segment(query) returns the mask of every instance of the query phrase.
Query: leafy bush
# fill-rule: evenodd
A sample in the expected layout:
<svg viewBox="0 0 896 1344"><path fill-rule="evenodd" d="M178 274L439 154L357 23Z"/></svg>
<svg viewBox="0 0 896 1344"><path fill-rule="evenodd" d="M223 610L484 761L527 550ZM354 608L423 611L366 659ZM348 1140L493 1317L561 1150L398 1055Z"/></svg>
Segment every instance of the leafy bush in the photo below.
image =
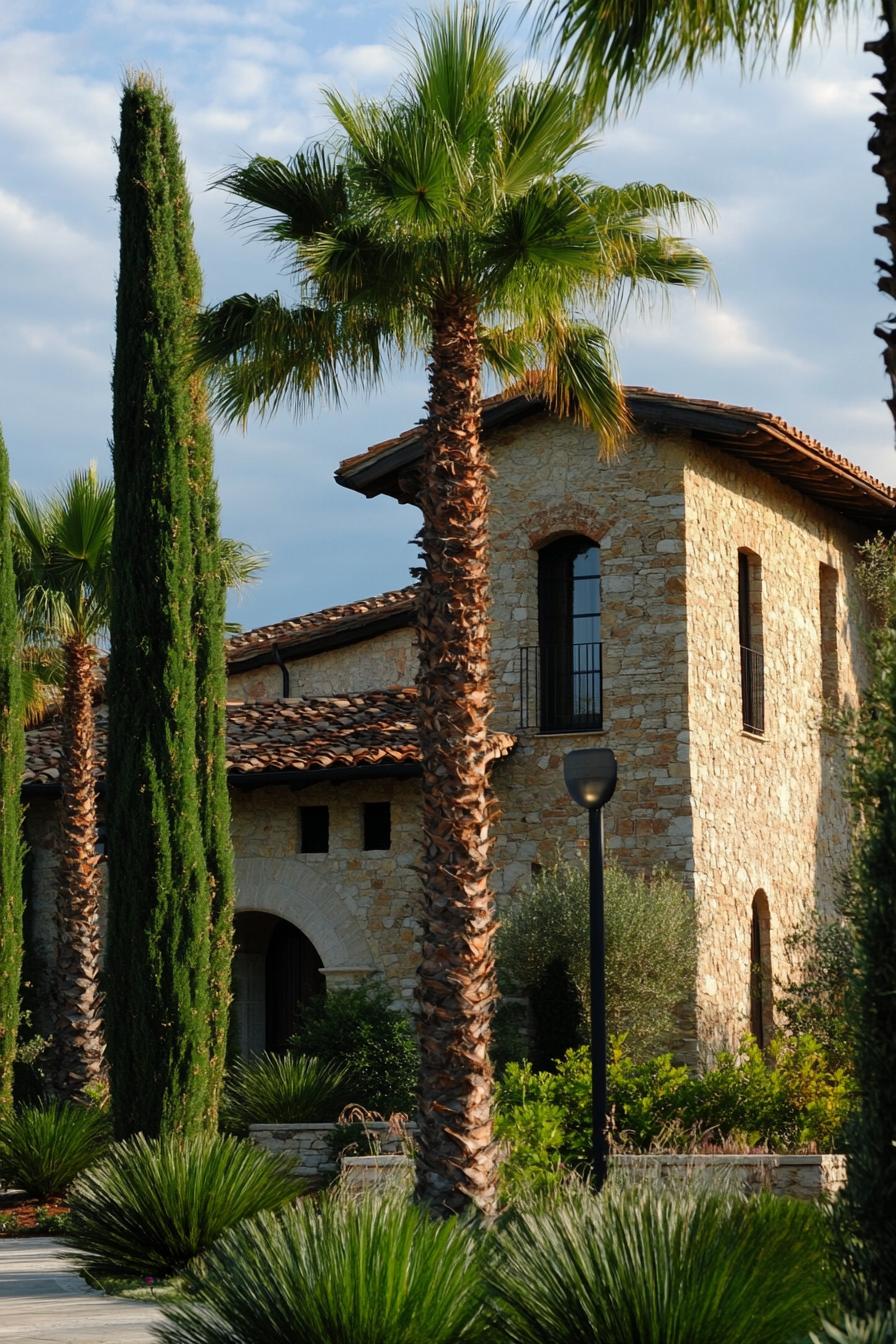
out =
<svg viewBox="0 0 896 1344"><path fill-rule="evenodd" d="M469 1230L457 1220L436 1221L407 1201L384 1197L353 1200L328 1197L313 1208L309 1201L276 1215L268 1214L234 1228L206 1255L202 1274L192 1282L193 1296L187 1301L166 1307L161 1337L170 1344L217 1344L236 1339L242 1344L418 1344L463 1344L484 1338L481 1327L482 1293L477 1246Z"/></svg>
<svg viewBox="0 0 896 1344"><path fill-rule="evenodd" d="M521 1344L675 1344L789 1344L805 1335L831 1297L824 1215L813 1205L764 1195L749 1199L659 1190L649 1187L604 1190L600 1198L571 1200L547 1214L521 1215L511 1223L485 1273L495 1320L495 1338Z"/></svg>
<svg viewBox="0 0 896 1344"><path fill-rule="evenodd" d="M345 1069L334 1063L322 1061L312 1056L276 1055L266 1053L248 1060L237 1060L228 1074L223 1112L226 1127L244 1133L251 1123L297 1123L335 1120L347 1098Z"/></svg>
<svg viewBox="0 0 896 1344"><path fill-rule="evenodd" d="M659 869L649 877L633 876L610 863L605 878L607 1021L611 1034L626 1034L630 1052L641 1058L669 1043L675 1032L677 1014L692 993L696 971L696 932L692 898L670 873ZM544 1068L566 1048L586 1041L590 1011L588 876L585 866L558 862L539 873L528 890L518 894L505 912L497 944L498 975L502 993L526 993L531 997L536 1062ZM563 1039L558 1041L554 1019L559 1011L565 1024ZM570 992L576 1012L570 1013Z"/></svg>
<svg viewBox="0 0 896 1344"><path fill-rule="evenodd" d="M140 1135L111 1147L106 1157L78 1180L70 1191L71 1222L67 1237L81 1266L95 1274L168 1276L180 1272L197 1260L228 1227L261 1211L278 1207L298 1195L303 1185L292 1173L289 1159L275 1157L242 1139L212 1134L186 1140L172 1138L149 1140Z"/></svg>
<svg viewBox="0 0 896 1344"><path fill-rule="evenodd" d="M387 1114L398 1111L407 1113L414 1109L419 1061L413 1028L406 1015L391 1008L390 991L382 984L366 984L327 993L314 999L303 1007L297 1032L291 1043L299 1052L338 1064L345 1069L351 1099L369 1110Z"/></svg>
<svg viewBox="0 0 896 1344"><path fill-rule="evenodd" d="M824 1151L837 1147L852 1104L853 1089L843 1070L831 1070L818 1044L810 1037L775 1039L766 1058L749 1036L736 1054L722 1053L713 1068L696 1077L666 1054L642 1061L630 1057L621 1038L612 1043L608 1072L611 1139L617 1148L636 1151L659 1149L708 1151L732 1146L787 1151L812 1147ZM529 1063L509 1065L497 1091L496 1136L509 1150L502 1171L504 1194L511 1199L529 1183L537 1188L560 1178L565 1168L586 1165L590 1158L591 1078L589 1051L583 1047L567 1052L553 1072L537 1071Z"/></svg>
<svg viewBox="0 0 896 1344"><path fill-rule="evenodd" d="M855 967L855 935L851 923L842 915L830 919L815 913L784 940L789 957L801 966L801 976L778 983L777 1010L788 1033L796 1036L808 1034L818 1041L833 1066L850 1070L853 1062L847 1008L847 998Z"/></svg>
<svg viewBox="0 0 896 1344"><path fill-rule="evenodd" d="M881 1311L871 1316L861 1318L849 1315L838 1325L825 1321L819 1331L811 1335L812 1344L896 1344L896 1303L890 1309Z"/></svg>
<svg viewBox="0 0 896 1344"><path fill-rule="evenodd" d="M28 1195L40 1199L63 1195L74 1180L103 1154L110 1140L110 1129L107 1115L96 1108L76 1103L56 1101L50 1103L20 1106L0 1121L0 1179L11 1186L23 1189Z"/></svg>

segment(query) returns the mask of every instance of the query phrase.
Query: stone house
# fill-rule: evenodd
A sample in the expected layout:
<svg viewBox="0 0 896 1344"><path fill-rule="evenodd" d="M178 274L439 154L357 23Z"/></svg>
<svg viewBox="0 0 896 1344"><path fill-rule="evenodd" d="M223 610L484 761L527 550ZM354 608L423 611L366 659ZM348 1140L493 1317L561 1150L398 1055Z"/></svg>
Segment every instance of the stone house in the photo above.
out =
<svg viewBox="0 0 896 1344"><path fill-rule="evenodd" d="M561 772L564 752L585 745L610 745L619 760L619 786L605 817L608 851L621 865L639 871L668 865L693 891L699 927L692 1023L703 1052L732 1042L746 1029L770 1033L772 978L789 973L786 937L813 908L831 908L848 850L843 744L825 720L825 706L855 705L863 677L863 603L856 579L857 543L896 524L896 492L771 414L631 388L633 435L616 458L601 460L592 435L524 396L483 403L483 429L493 475L490 512L494 787L501 808L493 857L499 906L559 851L571 857L584 849L586 822L567 797ZM238 1037L244 1051L285 1043L298 1001L319 990L380 973L400 998L411 998L417 958L419 759L415 722L413 586L243 633L229 643L229 755L238 894L235 994ZM27 778L31 945L38 963L52 960L58 730L52 722L30 732ZM342 463L335 477L343 487L413 505L422 446L420 426Z"/></svg>

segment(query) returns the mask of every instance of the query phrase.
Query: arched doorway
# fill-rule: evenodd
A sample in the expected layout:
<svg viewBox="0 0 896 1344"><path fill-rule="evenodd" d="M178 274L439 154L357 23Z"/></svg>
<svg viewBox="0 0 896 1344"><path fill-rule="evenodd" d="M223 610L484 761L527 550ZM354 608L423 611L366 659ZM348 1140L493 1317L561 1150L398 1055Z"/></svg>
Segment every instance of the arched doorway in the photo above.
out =
<svg viewBox="0 0 896 1344"><path fill-rule="evenodd" d="M294 925L277 915L258 911L241 911L235 915L235 951L233 965L233 1043L237 1053L244 1057L264 1051L283 1052L294 1032L300 1007L312 997L325 991L325 981L321 971L322 961L310 939Z"/></svg>

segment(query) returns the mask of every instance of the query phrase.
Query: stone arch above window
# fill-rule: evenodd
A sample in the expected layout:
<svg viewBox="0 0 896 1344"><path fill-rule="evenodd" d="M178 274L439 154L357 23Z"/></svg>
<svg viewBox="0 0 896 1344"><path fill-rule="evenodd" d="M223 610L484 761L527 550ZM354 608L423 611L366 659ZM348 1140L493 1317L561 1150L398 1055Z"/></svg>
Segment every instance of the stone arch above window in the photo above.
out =
<svg viewBox="0 0 896 1344"><path fill-rule="evenodd" d="M593 509L574 500L565 503L554 505L531 514L523 523L523 528L533 549L540 550L552 542L568 536L583 536L596 543L600 543L611 525Z"/></svg>

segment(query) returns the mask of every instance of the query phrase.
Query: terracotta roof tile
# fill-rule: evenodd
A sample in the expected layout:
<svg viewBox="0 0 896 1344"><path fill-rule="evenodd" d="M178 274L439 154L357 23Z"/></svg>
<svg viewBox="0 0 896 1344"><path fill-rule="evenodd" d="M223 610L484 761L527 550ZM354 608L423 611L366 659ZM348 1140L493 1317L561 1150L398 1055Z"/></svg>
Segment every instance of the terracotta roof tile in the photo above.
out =
<svg viewBox="0 0 896 1344"><path fill-rule="evenodd" d="M278 647L298 650L302 644L342 633L362 636L366 627L386 617L406 614L412 618L416 600L417 585L407 586L353 602L335 606L243 632L228 641L227 650L228 662L233 665Z"/></svg>
<svg viewBox="0 0 896 1344"><path fill-rule="evenodd" d="M738 454L806 494L834 508L855 515L876 527L896 521L896 490L773 413L734 404L660 392L652 388L632 386L625 388L634 420L649 423L679 425L733 453ZM422 449L422 425L417 425L399 435L371 446L365 452L343 460L335 474L338 482L367 494L388 493L405 499ZM481 401L484 433L545 409L543 400L523 396L505 397L499 394Z"/></svg>
<svg viewBox="0 0 896 1344"><path fill-rule="evenodd" d="M228 769L231 778L256 774L397 764L418 764L421 760L416 724L417 695L415 689L398 687L352 695L228 704ZM28 731L25 784L48 786L58 782L61 751L61 733L58 719ZM107 708L99 705L96 712L98 779L103 775L107 736ZM515 739L508 733L492 734L493 759L507 755L513 748Z"/></svg>

